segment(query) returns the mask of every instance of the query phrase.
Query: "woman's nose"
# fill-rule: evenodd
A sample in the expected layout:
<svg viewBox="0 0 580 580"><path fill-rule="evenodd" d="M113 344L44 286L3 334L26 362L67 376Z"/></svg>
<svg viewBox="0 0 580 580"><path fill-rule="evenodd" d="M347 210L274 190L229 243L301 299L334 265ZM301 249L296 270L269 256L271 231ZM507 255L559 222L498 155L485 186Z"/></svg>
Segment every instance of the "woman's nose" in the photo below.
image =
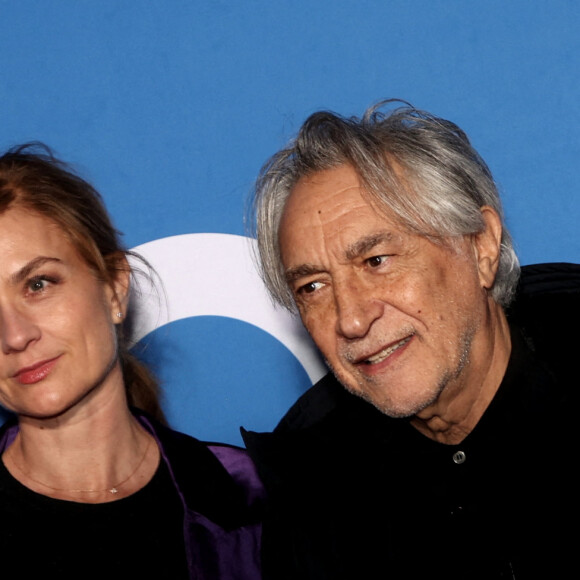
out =
<svg viewBox="0 0 580 580"><path fill-rule="evenodd" d="M30 343L36 341L40 336L40 329L28 315L14 307L8 306L0 306L0 342L3 354L8 354L25 350Z"/></svg>

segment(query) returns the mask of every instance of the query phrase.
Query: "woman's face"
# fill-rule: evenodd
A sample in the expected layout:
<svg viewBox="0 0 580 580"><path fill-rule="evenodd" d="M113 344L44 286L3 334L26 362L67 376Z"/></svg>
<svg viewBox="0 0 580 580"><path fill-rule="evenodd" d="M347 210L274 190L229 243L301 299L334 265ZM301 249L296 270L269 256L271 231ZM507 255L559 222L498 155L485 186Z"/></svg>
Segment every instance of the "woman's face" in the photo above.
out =
<svg viewBox="0 0 580 580"><path fill-rule="evenodd" d="M123 274L113 288L97 279L58 225L44 217L17 207L9 209L0 215L0 404L18 415L37 418L57 417L74 408L79 408L100 397L107 397L123 386L121 371L117 355L115 324L121 321L117 313L124 313L128 281Z"/></svg>

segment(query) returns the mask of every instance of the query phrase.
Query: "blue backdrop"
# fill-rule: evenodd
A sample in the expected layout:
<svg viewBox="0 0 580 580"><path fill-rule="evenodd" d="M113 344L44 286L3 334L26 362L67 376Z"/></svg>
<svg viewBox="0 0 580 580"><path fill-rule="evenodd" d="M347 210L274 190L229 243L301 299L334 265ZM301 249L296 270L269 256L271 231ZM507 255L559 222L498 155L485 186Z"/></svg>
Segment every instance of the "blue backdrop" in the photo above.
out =
<svg viewBox="0 0 580 580"><path fill-rule="evenodd" d="M0 0L0 147L32 140L43 140L81 171L102 193L128 247L140 247L159 269L168 299L158 304L145 292L142 324L134 335L164 382L167 415L175 426L200 437L239 443L238 425L257 430L271 429L290 404L324 371L299 328L283 314L272 309L254 276L242 216L247 197L261 164L291 137L308 114L322 108L355 115L380 98L399 97L461 125L489 164L501 186L508 221L522 262L580 261L580 237L577 233L580 205L577 192L580 110L580 4L573 0L317 0L149 0L145 1L89 0Z"/></svg>

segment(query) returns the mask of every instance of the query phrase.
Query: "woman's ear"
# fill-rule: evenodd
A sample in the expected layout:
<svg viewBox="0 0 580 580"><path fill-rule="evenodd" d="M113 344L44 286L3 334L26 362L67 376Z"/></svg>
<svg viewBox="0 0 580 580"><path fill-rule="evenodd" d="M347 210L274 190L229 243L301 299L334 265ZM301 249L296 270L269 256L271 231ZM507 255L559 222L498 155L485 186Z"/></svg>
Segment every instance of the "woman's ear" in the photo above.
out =
<svg viewBox="0 0 580 580"><path fill-rule="evenodd" d="M111 310L114 322L119 323L123 321L127 314L130 290L131 268L124 253L120 253L111 258L110 270L112 273L112 277L110 285L112 291L111 296Z"/></svg>
<svg viewBox="0 0 580 580"><path fill-rule="evenodd" d="M480 232L474 235L474 245L476 253L480 282L482 287L489 290L493 286L498 269L501 246L502 232L503 230L500 216L494 209L489 206L482 206L480 209L485 225L484 229Z"/></svg>

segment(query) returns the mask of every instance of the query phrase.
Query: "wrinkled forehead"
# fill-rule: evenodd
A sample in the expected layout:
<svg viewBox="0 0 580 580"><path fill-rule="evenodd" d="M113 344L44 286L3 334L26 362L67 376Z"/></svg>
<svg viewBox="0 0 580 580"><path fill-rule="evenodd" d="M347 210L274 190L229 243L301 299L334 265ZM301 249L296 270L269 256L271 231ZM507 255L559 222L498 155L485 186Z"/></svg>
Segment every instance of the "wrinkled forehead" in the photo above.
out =
<svg viewBox="0 0 580 580"><path fill-rule="evenodd" d="M314 173L300 178L292 189L282 212L279 231L280 243L297 229L305 230L309 227L320 226L330 231L347 227L352 222L361 222L361 227L366 222L387 222L389 226L398 229L405 229L404 224L385 204L381 204L370 194L355 169L348 165L338 167ZM372 227L378 227L374 223Z"/></svg>
<svg viewBox="0 0 580 580"><path fill-rule="evenodd" d="M379 196L370 193L355 169L347 165L315 173L301 178L292 189L281 217L278 239L283 266L288 267L290 262L301 261L321 247L346 256L355 248L377 239L406 240L421 238L440 247L444 246L454 250L463 247L463 236L440 235L418 226L424 225L419 221L407 222ZM394 186L406 190L405 177L400 174ZM407 202L414 206L412 197L408 197ZM406 192L399 190L398 195L407 196Z"/></svg>
<svg viewBox="0 0 580 580"><path fill-rule="evenodd" d="M302 179L294 188L283 213L279 231L279 240L281 257L285 268L294 267L297 263L308 262L329 252L337 256L347 256L351 249L365 240L400 236L404 230L396 220L377 210L370 200L355 171L349 167L342 167L334 170L325 171Z"/></svg>

